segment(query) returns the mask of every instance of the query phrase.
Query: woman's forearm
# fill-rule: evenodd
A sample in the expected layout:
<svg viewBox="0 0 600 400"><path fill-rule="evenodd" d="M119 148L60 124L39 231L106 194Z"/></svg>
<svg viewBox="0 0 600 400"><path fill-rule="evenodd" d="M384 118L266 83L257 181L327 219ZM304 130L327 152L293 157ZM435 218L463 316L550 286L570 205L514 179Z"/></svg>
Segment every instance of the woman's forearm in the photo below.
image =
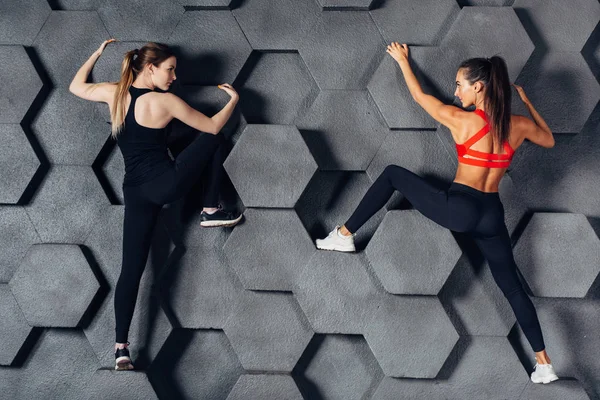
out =
<svg viewBox="0 0 600 400"><path fill-rule="evenodd" d="M551 136L552 136L552 132L551 130L545 121L533 106L531 102L528 100L524 102L524 103L528 110L532 118L536 124L537 125Z"/></svg>
<svg viewBox="0 0 600 400"><path fill-rule="evenodd" d="M218 133L223 127L227 122L231 116L234 110L239 98L231 98L229 101L218 113L211 117L216 125L216 132Z"/></svg>
<svg viewBox="0 0 600 400"><path fill-rule="evenodd" d="M408 60L405 60L398 62L402 72L408 88L413 99L418 102L420 96L423 92L422 88L415 75L410 65Z"/></svg>
<svg viewBox="0 0 600 400"><path fill-rule="evenodd" d="M85 84L91 71L97 60L101 54L100 52L96 51L90 57L82 66L77 72L70 85L70 89L80 84Z"/></svg>

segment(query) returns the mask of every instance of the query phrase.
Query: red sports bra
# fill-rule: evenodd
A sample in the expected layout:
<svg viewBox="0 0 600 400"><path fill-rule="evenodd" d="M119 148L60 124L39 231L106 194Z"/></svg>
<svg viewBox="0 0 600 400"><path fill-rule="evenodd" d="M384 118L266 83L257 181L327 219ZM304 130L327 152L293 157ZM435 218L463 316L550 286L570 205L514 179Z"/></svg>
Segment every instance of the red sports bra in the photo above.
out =
<svg viewBox="0 0 600 400"><path fill-rule="evenodd" d="M470 147L484 137L490 130L489 123L484 111L476 108L475 113L486 121L486 125L472 137L462 144L456 144L456 147L458 155L458 162L460 163L483 167L490 168L506 168L509 166L515 151L507 141L503 145L505 154L500 154L488 153L470 149ZM467 155L479 158L477 159L464 157Z"/></svg>

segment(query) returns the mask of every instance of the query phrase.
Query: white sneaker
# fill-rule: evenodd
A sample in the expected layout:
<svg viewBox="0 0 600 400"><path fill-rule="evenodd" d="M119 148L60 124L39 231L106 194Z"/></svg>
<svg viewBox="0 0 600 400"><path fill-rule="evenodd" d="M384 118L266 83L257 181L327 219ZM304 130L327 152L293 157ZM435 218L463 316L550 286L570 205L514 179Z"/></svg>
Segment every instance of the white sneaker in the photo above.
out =
<svg viewBox="0 0 600 400"><path fill-rule="evenodd" d="M343 252L355 252L354 235L347 236L343 236L339 231L340 226L336 226L329 234L325 239L316 239L316 248L324 250L331 250Z"/></svg>
<svg viewBox="0 0 600 400"><path fill-rule="evenodd" d="M546 384L555 381L559 379L554 370L551 364L536 364L533 372L531 375L531 381L534 383L541 383Z"/></svg>

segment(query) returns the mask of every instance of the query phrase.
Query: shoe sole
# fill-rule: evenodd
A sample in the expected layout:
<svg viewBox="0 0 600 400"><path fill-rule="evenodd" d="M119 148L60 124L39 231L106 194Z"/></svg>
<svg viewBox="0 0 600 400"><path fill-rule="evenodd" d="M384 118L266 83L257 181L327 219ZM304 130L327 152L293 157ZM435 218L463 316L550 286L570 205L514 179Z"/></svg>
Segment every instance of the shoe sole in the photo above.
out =
<svg viewBox="0 0 600 400"><path fill-rule="evenodd" d="M342 252L348 252L348 253L357 251L354 249L356 248L346 248L333 245L327 246L328 245L317 244L316 247L321 250L335 251Z"/></svg>
<svg viewBox="0 0 600 400"><path fill-rule="evenodd" d="M200 223L202 227L231 227L236 225L241 220L243 215L240 215L239 217L233 220L229 220L225 221L221 220L213 221L201 221L201 223Z"/></svg>
<svg viewBox="0 0 600 400"><path fill-rule="evenodd" d="M116 359L115 364L116 362L115 369L116 370L120 371L125 370L133 370L134 368L133 364L131 363L131 359L128 357L120 357Z"/></svg>
<svg viewBox="0 0 600 400"><path fill-rule="evenodd" d="M555 381L559 379L557 376L553 376L546 379L536 380L531 379L532 382L534 383L538 383L547 384Z"/></svg>

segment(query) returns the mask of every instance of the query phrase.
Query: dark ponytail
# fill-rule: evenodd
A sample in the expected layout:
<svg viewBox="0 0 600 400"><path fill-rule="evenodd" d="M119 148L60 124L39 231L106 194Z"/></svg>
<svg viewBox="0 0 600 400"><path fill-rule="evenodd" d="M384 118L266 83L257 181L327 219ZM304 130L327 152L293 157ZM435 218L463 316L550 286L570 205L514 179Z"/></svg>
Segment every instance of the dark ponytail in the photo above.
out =
<svg viewBox="0 0 600 400"><path fill-rule="evenodd" d="M502 57L496 56L489 58L474 58L464 61L459 68L464 70L464 77L472 84L480 80L485 85L485 97L484 101L486 114L490 123L491 131L496 142L501 143L508 141L510 131L511 111L511 95L512 95L506 62Z"/></svg>

